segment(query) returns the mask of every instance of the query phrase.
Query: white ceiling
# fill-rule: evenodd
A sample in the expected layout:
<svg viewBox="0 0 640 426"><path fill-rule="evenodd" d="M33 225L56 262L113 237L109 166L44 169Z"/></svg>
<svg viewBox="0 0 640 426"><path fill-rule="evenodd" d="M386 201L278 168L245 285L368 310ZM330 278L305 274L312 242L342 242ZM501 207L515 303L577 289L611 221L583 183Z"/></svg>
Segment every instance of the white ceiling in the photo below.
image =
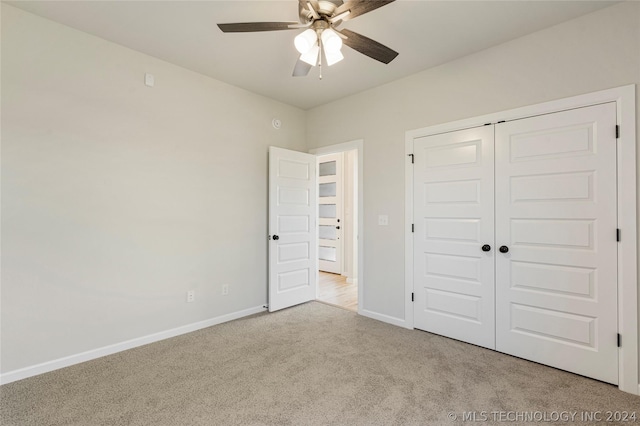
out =
<svg viewBox="0 0 640 426"><path fill-rule="evenodd" d="M288 104L307 109L401 78L613 4L613 1L448 1L400 0L344 23L342 27L358 32L392 48L401 54L387 66L345 47L343 51L345 59L332 67L323 69L323 79L319 81L316 67L305 77L290 77L298 55L293 45L293 37L302 30L255 33L222 33L215 23L269 21L297 21L297 0L279 1L187 1L6 1L11 5L211 77Z"/></svg>

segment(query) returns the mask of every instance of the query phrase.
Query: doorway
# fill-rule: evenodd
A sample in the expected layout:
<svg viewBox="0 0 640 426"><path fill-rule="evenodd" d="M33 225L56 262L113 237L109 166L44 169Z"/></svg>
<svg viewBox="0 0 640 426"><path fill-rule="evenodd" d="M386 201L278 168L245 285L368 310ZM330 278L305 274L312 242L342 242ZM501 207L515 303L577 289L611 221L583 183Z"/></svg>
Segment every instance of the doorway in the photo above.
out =
<svg viewBox="0 0 640 426"><path fill-rule="evenodd" d="M318 274L316 300L356 312L362 310L363 288L363 280L359 273L362 269L363 253L362 227L363 223L363 170L362 166L363 156L363 140L349 142L315 149L310 151L318 157ZM327 259L334 259L334 253L336 262L331 264ZM342 180L336 183L335 192L331 183ZM335 216L333 213L334 207L330 204L335 204Z"/></svg>
<svg viewBox="0 0 640 426"><path fill-rule="evenodd" d="M347 251L352 257L350 262L353 274L351 279L357 288L357 313L363 314L363 278L358 276L358 271L363 271L363 222L363 140L358 140L313 150L309 153L298 152L276 147L269 147L268 248L268 310L272 312L312 300L318 300L319 249L318 204L318 183L317 156L342 152L354 151L354 195L353 225L350 231L354 234L352 246Z"/></svg>
<svg viewBox="0 0 640 426"><path fill-rule="evenodd" d="M352 311L357 311L358 290L357 285L357 231L357 154L357 150L351 150L317 156L318 184L318 283L317 300Z"/></svg>

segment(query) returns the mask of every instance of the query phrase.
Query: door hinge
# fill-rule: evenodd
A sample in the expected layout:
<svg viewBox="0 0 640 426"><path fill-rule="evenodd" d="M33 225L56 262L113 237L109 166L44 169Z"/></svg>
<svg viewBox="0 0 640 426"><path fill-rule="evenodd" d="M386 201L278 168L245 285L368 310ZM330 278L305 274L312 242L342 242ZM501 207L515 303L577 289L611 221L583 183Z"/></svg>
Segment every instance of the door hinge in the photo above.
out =
<svg viewBox="0 0 640 426"><path fill-rule="evenodd" d="M617 335L617 347L621 347L621 335L619 332Z"/></svg>
<svg viewBox="0 0 640 426"><path fill-rule="evenodd" d="M619 242L621 241L621 232L619 228L617 228L616 231L616 241Z"/></svg>
<svg viewBox="0 0 640 426"><path fill-rule="evenodd" d="M411 163L414 164L414 154L409 154L407 155L411 157Z"/></svg>
<svg viewBox="0 0 640 426"><path fill-rule="evenodd" d="M616 125L615 134L616 134L616 138L617 140L620 136L620 126L618 125Z"/></svg>
<svg viewBox="0 0 640 426"><path fill-rule="evenodd" d="M415 226L413 223L411 226L411 231L412 233L415 232Z"/></svg>
<svg viewBox="0 0 640 426"><path fill-rule="evenodd" d="M414 302L414 293L412 293L411 296L411 301Z"/></svg>

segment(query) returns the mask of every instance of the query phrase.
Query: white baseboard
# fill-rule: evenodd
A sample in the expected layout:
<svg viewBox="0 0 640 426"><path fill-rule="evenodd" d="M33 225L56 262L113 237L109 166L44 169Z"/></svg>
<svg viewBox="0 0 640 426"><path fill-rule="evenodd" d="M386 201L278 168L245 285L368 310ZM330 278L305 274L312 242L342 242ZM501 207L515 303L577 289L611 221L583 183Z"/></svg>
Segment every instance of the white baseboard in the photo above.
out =
<svg viewBox="0 0 640 426"><path fill-rule="evenodd" d="M399 318L386 315L362 309L357 312L361 315L384 322L401 327L406 328L410 328L407 324L406 320Z"/></svg>
<svg viewBox="0 0 640 426"><path fill-rule="evenodd" d="M266 307L262 306L247 309L179 327L137 338L76 354L50 361L8 372L0 375L0 385L6 384L27 378L109 355L130 349L159 341L191 332L216 325L265 311Z"/></svg>

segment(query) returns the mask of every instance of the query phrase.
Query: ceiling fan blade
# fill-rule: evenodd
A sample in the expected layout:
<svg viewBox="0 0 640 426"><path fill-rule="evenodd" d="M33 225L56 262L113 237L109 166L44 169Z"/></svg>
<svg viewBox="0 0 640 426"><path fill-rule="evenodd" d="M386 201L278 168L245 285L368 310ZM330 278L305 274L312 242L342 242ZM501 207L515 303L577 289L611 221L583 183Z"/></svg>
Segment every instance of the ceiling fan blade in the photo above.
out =
<svg viewBox="0 0 640 426"><path fill-rule="evenodd" d="M341 29L339 32L348 38L342 40L344 44L361 53L374 59L386 64L390 63L394 58L398 56L398 52L395 51L373 40L347 29Z"/></svg>
<svg viewBox="0 0 640 426"><path fill-rule="evenodd" d="M226 33L243 32L250 32L271 31L284 30L297 29L290 26L299 26L300 22L252 22L248 23L231 23L217 24L220 29L221 30Z"/></svg>
<svg viewBox="0 0 640 426"><path fill-rule="evenodd" d="M307 76L309 72L312 67L311 65L305 62L300 59L298 59L295 65L292 76L295 77L302 77Z"/></svg>
<svg viewBox="0 0 640 426"><path fill-rule="evenodd" d="M345 2L334 11L333 16L337 16L348 11L350 12L340 20L346 21L379 8L388 4L396 0L351 0Z"/></svg>
<svg viewBox="0 0 640 426"><path fill-rule="evenodd" d="M306 0L306 5L310 11L310 12L314 19L320 19L320 15L318 13L319 7L318 3L314 0Z"/></svg>
<svg viewBox="0 0 640 426"><path fill-rule="evenodd" d="M303 23L309 22L311 20L315 20L320 19L320 15L318 14L319 6L316 0L298 0L298 9L300 22Z"/></svg>

